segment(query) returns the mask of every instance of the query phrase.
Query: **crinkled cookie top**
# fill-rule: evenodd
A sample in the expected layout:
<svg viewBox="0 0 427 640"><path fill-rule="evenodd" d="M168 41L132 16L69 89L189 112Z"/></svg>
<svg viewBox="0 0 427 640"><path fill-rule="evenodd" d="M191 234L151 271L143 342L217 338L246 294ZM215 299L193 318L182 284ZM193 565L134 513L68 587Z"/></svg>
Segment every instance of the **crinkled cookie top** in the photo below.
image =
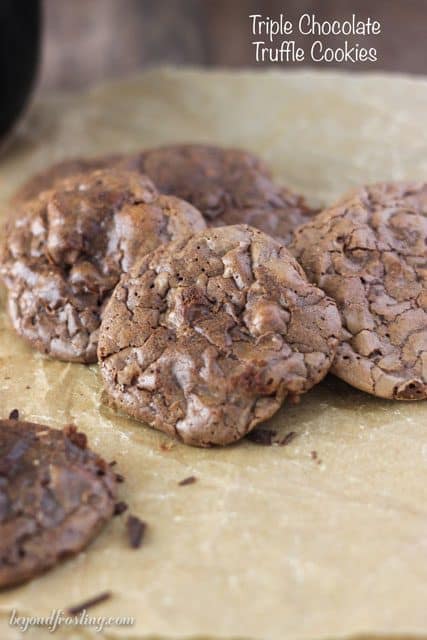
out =
<svg viewBox="0 0 427 640"><path fill-rule="evenodd" d="M7 226L0 256L1 274L9 290L9 311L15 329L39 350L59 359L82 362L96 362L98 331L104 307L122 272L128 270L136 259L160 245L188 235L206 227L201 214L189 204L173 197L160 195L148 178L137 173L107 169L63 179L53 190L43 192L36 198L23 204L14 211Z"/></svg>
<svg viewBox="0 0 427 640"><path fill-rule="evenodd" d="M335 374L357 388L380 397L407 400L426 399L427 393L427 185L420 183L386 183L367 187L351 193L335 206L323 212L310 222L297 230L289 249L304 268L309 279L335 300L341 313L344 328L343 337L332 370Z"/></svg>
<svg viewBox="0 0 427 640"><path fill-rule="evenodd" d="M257 424L274 414L288 395L294 399L307 391L325 376L333 359L341 328L339 315L335 305L321 290L309 284L301 268L284 247L262 232L246 225L236 225L203 231L186 240L174 242L149 254L121 279L105 311L99 342L99 357L106 390L113 402L131 415L192 445L205 446L230 443L242 437Z"/></svg>
<svg viewBox="0 0 427 640"><path fill-rule="evenodd" d="M250 152L238 149L217 147L212 145L182 144L150 149L141 153L139 160L139 170L151 178L161 192L175 195L189 201L201 211L210 227L245 223L258 228L284 244L288 241L290 232L299 225L307 221L315 213L308 206L302 197L293 193L289 190L278 186L272 180L270 170L260 158Z"/></svg>

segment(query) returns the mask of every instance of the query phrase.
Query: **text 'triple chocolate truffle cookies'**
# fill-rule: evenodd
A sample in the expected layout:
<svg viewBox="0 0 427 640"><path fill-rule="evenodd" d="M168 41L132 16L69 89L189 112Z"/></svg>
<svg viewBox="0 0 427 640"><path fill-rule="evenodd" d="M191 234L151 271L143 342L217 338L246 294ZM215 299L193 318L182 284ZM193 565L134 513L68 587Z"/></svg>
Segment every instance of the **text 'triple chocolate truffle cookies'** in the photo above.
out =
<svg viewBox="0 0 427 640"><path fill-rule="evenodd" d="M14 420L2 420L0 424L0 588L9 587L28 580L55 565L66 557L77 553L89 544L113 515L117 492L116 476L106 462L86 446L86 437L71 427L63 431L36 424Z"/></svg>
<svg viewBox="0 0 427 640"><path fill-rule="evenodd" d="M102 312L111 292L123 271L127 271L138 257L167 242L184 237L206 226L200 213L188 203L171 196L160 195L148 177L122 170L105 169L61 180L53 190L43 192L37 197L20 205L11 215L0 251L0 272L8 289L8 309L15 329L37 349L49 355L63 360L88 363L96 361L98 333Z"/></svg>
<svg viewBox="0 0 427 640"><path fill-rule="evenodd" d="M98 354L106 390L113 403L129 414L189 444L199 446L224 445L240 439L257 424L275 413L287 396L295 399L321 380L326 374L334 357L341 329L339 314L335 305L321 290L309 284L301 268L284 247L262 232L246 225L237 225L203 231L186 240L176 241L149 254L122 277L105 311L101 329Z"/></svg>
<svg viewBox="0 0 427 640"><path fill-rule="evenodd" d="M339 377L355 387L380 397L401 400L427 399L427 185L419 183L389 183L360 189L319 215L311 222L297 229L290 250L303 266L309 279L336 300L343 322L343 337L331 370Z"/></svg>

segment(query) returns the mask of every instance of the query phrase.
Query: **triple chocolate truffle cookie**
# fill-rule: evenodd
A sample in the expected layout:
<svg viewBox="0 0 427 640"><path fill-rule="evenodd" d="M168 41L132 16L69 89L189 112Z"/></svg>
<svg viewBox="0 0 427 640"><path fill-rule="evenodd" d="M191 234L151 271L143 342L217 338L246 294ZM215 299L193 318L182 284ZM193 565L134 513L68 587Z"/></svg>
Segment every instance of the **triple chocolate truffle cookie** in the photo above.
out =
<svg viewBox="0 0 427 640"><path fill-rule="evenodd" d="M180 144L150 149L137 154L114 154L89 158L75 158L59 162L38 173L25 182L14 196L12 202L16 204L38 196L42 191L55 188L61 179L96 169L110 168L139 171L151 178L160 192L179 197L191 203L202 212L209 227L243 223L257 227L284 244L288 243L292 231L298 226L308 221L316 212L308 206L303 197L275 184L272 179L270 170L259 157L245 150L197 144Z"/></svg>
<svg viewBox="0 0 427 640"><path fill-rule="evenodd" d="M150 177L162 193L172 194L190 202L200 210L209 226L218 226L245 223L260 229L282 243L287 243L291 231L311 218L314 212L307 205L302 197L273 183L270 171L260 158L244 150L205 145L189 144L160 147L142 152L139 161L139 170Z"/></svg>
<svg viewBox="0 0 427 640"><path fill-rule="evenodd" d="M62 180L52 191L44 191L35 199L25 202L15 212L6 228L4 241L0 251L0 273L9 291L8 308L15 329L37 349L53 357L68 361L91 363L96 361L98 334L103 309L122 272L128 270L139 256L144 255L162 244L179 239L206 227L201 214L189 204L171 196L159 195L151 181L140 174L110 169L106 169Z"/></svg>
<svg viewBox="0 0 427 640"><path fill-rule="evenodd" d="M116 477L107 463L96 454L87 448L85 436L72 427L62 431L40 425L13 420L2 420L0 424L0 588L14 585L29 579L53 566L66 557L77 553L94 538L113 515L117 489Z"/></svg>
<svg viewBox="0 0 427 640"><path fill-rule="evenodd" d="M290 249L305 270L309 279L335 300L341 313L344 328L342 341L331 371L355 387L379 397L402 400L427 399L427 185L419 183L374 184L352 193L333 207L321 213L311 222L296 230Z"/></svg>
<svg viewBox="0 0 427 640"><path fill-rule="evenodd" d="M122 277L106 308L101 328L98 352L106 391L113 403L132 416L189 444L198 446L223 445L239 440L258 423L272 416L288 396L294 400L307 391L325 376L334 357L341 329L339 314L335 305L321 290L309 284L301 268L284 247L262 232L245 224L205 230L188 239L174 242L149 254Z"/></svg>
<svg viewBox="0 0 427 640"><path fill-rule="evenodd" d="M370 185L357 188L345 194L338 204L346 202L354 197L359 198L367 207L389 207L394 201L402 202L405 207L411 208L426 216L427 214L427 183L419 181L400 181L396 182L389 182L375 183Z"/></svg>
<svg viewBox="0 0 427 640"><path fill-rule="evenodd" d="M131 157L119 153L87 158L79 157L63 160L52 165L30 177L18 190L13 196L12 201L15 205L38 196L43 191L52 189L59 182L64 178L83 173L91 172L96 170L112 168L127 169L132 169L135 163Z"/></svg>

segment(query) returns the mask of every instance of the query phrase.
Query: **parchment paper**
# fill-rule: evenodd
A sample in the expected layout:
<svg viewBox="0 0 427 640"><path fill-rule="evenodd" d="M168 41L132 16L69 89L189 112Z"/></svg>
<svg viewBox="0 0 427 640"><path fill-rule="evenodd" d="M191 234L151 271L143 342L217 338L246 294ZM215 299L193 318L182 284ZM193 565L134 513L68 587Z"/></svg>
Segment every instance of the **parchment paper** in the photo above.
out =
<svg viewBox="0 0 427 640"><path fill-rule="evenodd" d="M2 297L0 320L0 404L3 417L17 407L22 417L58 427L73 421L86 431L93 446L106 458L115 459L126 478L121 497L150 525L145 545L138 551L128 549L122 519L116 518L86 552L29 584L0 595L0 638L19 638L17 630L8 626L9 611L15 606L20 614L43 615L111 588L115 597L92 612L97 615L135 616L133 628L109 628L104 638L239 638L287 640L338 638L364 634L379 636L427 636L427 403L399 403L377 400L330 378L303 399L298 407L285 407L270 423L284 432L297 431L297 437L286 447L263 447L246 441L224 449L200 450L173 443L162 435L114 413L102 404L98 368L64 364L39 356L12 333L5 315ZM3 206L13 189L32 172L57 159L80 153L96 153L180 141L202 141L248 147L273 164L277 177L319 203L328 203L352 185L380 179L427 177L427 82L399 76L322 74L309 72L213 73L165 69L99 88L83 96L57 96L38 101L0 162L0 195ZM93 629L60 630L56 637L91 638ZM191 474L199 481L182 488L176 483ZM47 638L47 631L39 628L25 637Z"/></svg>

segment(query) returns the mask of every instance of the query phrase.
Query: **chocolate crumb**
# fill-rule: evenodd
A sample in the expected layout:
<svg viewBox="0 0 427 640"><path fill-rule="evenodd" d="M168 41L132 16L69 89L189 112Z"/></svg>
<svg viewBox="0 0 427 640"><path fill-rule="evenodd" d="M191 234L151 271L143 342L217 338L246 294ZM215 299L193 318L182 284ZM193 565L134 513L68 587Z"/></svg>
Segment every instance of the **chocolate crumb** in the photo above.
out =
<svg viewBox="0 0 427 640"><path fill-rule="evenodd" d="M249 433L246 437L252 442L263 445L267 446L271 446L273 444L273 440L277 434L276 430L259 429L255 429Z"/></svg>
<svg viewBox="0 0 427 640"><path fill-rule="evenodd" d="M287 433L282 440L281 440L276 443L280 446L285 446L289 444L290 442L294 440L297 435L297 433L292 431L288 433Z"/></svg>
<svg viewBox="0 0 427 640"><path fill-rule="evenodd" d="M163 451L167 452L174 448L175 445L174 444L171 440L170 442L164 442L160 443L160 449Z"/></svg>
<svg viewBox="0 0 427 640"><path fill-rule="evenodd" d="M192 484L196 482L197 480L198 479L194 476L190 476L184 479L179 482L178 483L179 486L184 486Z"/></svg>
<svg viewBox="0 0 427 640"><path fill-rule="evenodd" d="M145 522L140 520L137 516L129 515L126 522L127 529L129 542L131 547L135 549L139 548L141 546L145 531L147 526Z"/></svg>
<svg viewBox="0 0 427 640"><path fill-rule="evenodd" d="M77 426L73 424L69 424L64 427L64 433L67 438L75 445L82 450L86 449L87 445L87 437L84 433L78 432Z"/></svg>
<svg viewBox="0 0 427 640"><path fill-rule="evenodd" d="M109 464L110 467L112 467L116 465L117 463L117 461L116 460L112 460Z"/></svg>
<svg viewBox="0 0 427 640"><path fill-rule="evenodd" d="M109 599L113 596L111 591L105 591L96 596L85 601L78 605L73 606L68 608L67 611L68 615L75 616L90 608L91 608Z"/></svg>
<svg viewBox="0 0 427 640"><path fill-rule="evenodd" d="M10 412L9 416L9 420L18 420L19 418L19 411L18 409L14 409Z"/></svg>
<svg viewBox="0 0 427 640"><path fill-rule="evenodd" d="M128 508L128 507L127 503L123 501L120 501L116 503L114 507L114 515L116 516L120 515L125 512Z"/></svg>
<svg viewBox="0 0 427 640"><path fill-rule="evenodd" d="M121 474L117 473L116 475L115 473L115 478L118 483L123 483L125 480L124 476Z"/></svg>
<svg viewBox="0 0 427 640"><path fill-rule="evenodd" d="M312 459L319 465L323 464L322 463L322 461L318 456L318 455L317 451L311 451L310 454Z"/></svg>

